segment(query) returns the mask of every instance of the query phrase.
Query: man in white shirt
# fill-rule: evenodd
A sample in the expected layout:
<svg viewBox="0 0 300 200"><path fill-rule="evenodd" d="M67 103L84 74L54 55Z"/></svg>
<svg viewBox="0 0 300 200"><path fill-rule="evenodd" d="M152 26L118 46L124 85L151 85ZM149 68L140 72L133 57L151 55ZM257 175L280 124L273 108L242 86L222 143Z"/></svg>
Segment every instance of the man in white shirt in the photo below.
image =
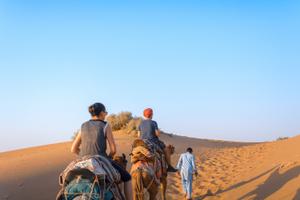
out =
<svg viewBox="0 0 300 200"><path fill-rule="evenodd" d="M192 187L193 175L194 173L197 177L197 173L198 175L195 163L195 158L193 154L192 153L193 151L191 147L187 148L187 152L182 154L181 155L177 165L178 172L181 176L183 188L184 191L187 199L190 200L192 197Z"/></svg>

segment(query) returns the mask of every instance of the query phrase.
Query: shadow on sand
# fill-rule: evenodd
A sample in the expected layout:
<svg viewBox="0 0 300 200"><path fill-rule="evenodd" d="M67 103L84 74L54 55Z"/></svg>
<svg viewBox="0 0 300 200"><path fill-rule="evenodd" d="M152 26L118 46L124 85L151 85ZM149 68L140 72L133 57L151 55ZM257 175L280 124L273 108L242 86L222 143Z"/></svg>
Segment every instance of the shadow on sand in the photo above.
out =
<svg viewBox="0 0 300 200"><path fill-rule="evenodd" d="M201 196L195 197L195 199L199 200L209 196L216 196L219 194L235 189L266 175L271 172L271 174L265 182L257 187L256 189L250 192L239 198L239 200L247 199L248 198L254 195L254 200L258 200L265 199L270 196L275 192L277 191L286 184L286 183L295 178L300 174L300 166L299 166L292 168L281 174L279 171L280 170L279 166L277 166L257 176L246 181L243 181L228 188L224 190L221 190L214 194L208 194ZM298 189L296 194L293 199L294 200L299 200L300 198L300 189ZM275 169L277 169L273 172L272 171Z"/></svg>
<svg viewBox="0 0 300 200"><path fill-rule="evenodd" d="M235 189L244 185L262 177L269 173L275 169L279 167L279 165L278 165L274 167L254 177L246 181L243 181L231 186L228 188L224 190L220 190L217 192L213 194L206 194L201 196L195 197L195 200L200 200L205 198L206 197L212 196L216 196L222 193Z"/></svg>
<svg viewBox="0 0 300 200"><path fill-rule="evenodd" d="M296 194L293 198L293 200L299 200L300 198L300 189L298 189Z"/></svg>
<svg viewBox="0 0 300 200"><path fill-rule="evenodd" d="M256 189L250 192L239 198L239 200L240 200L244 199L253 195L255 195L254 200L258 200L265 199L277 191L286 184L286 183L295 178L300 174L300 165L296 167L292 168L281 174L279 171L280 168L278 168L273 172L271 174L267 180L256 188ZM299 190L298 189L296 196L298 196L293 198L299 199Z"/></svg>

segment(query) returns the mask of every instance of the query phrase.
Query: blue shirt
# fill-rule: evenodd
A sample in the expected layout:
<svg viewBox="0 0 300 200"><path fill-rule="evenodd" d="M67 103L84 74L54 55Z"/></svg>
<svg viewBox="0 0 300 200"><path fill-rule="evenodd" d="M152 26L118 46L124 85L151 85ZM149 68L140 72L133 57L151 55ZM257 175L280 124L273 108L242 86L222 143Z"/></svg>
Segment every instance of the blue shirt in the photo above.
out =
<svg viewBox="0 0 300 200"><path fill-rule="evenodd" d="M145 139L149 140L158 139L158 137L156 135L156 130L158 130L158 126L156 122L150 119L144 119L146 120L142 120L141 124L139 126L139 130L141 133L141 139Z"/></svg>

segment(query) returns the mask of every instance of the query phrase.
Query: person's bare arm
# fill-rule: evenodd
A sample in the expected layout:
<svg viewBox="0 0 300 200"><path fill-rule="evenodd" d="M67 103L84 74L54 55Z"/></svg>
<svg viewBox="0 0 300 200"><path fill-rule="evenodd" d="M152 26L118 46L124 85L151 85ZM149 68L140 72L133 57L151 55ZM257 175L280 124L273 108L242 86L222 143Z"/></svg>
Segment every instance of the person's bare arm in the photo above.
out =
<svg viewBox="0 0 300 200"><path fill-rule="evenodd" d="M79 132L76 137L73 143L71 148L71 152L75 154L79 154L80 150L80 147L79 149L81 142L81 132Z"/></svg>
<svg viewBox="0 0 300 200"><path fill-rule="evenodd" d="M153 125L155 130L155 134L158 138L160 135L161 134L157 124L154 120L153 122Z"/></svg>
<svg viewBox="0 0 300 200"><path fill-rule="evenodd" d="M138 137L141 137L141 131L138 131Z"/></svg>
<svg viewBox="0 0 300 200"><path fill-rule="evenodd" d="M156 132L155 133L158 138L160 135L160 130L158 129L154 131Z"/></svg>
<svg viewBox="0 0 300 200"><path fill-rule="evenodd" d="M113 157L116 153L116 146L114 138L112 132L111 126L108 123L106 130L106 134L107 140L109 144L110 149L110 153L109 155Z"/></svg>

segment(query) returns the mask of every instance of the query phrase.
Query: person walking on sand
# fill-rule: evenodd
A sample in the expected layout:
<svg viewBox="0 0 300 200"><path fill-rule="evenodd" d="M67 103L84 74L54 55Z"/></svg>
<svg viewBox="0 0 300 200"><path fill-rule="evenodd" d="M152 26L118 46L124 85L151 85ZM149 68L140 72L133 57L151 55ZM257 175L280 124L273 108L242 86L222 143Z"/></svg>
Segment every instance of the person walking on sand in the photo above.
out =
<svg viewBox="0 0 300 200"><path fill-rule="evenodd" d="M116 153L116 147L115 142L110 125L105 121L104 122L107 112L105 106L101 103L95 103L89 107L89 111L91 115L91 119L88 121L82 124L80 132L77 135L73 143L71 148L71 152L77 154L81 157L88 155L100 155L108 158L112 165L121 175L121 179L124 183L124 191L126 200L132 200L131 177L129 173L114 161L111 159ZM106 145L108 143L111 150L108 156L106 152L107 147Z"/></svg>
<svg viewBox="0 0 300 200"><path fill-rule="evenodd" d="M166 158L166 161L168 165L167 172L174 172L178 171L171 165L171 154L164 143L164 142L159 139L160 134L160 130L159 129L156 121L152 120L153 116L153 110L150 108L148 108L143 111L144 118L138 128L138 136L143 140L147 140L152 143L153 143L163 150L164 153Z"/></svg>
<svg viewBox="0 0 300 200"><path fill-rule="evenodd" d="M192 189L193 175L194 173L196 177L198 175L195 163L195 158L193 154L193 151L191 147L189 147L188 149L187 147L186 153L181 154L177 165L178 173L181 177L182 182L183 190L185 194L186 199L188 199L188 200L192 199Z"/></svg>

